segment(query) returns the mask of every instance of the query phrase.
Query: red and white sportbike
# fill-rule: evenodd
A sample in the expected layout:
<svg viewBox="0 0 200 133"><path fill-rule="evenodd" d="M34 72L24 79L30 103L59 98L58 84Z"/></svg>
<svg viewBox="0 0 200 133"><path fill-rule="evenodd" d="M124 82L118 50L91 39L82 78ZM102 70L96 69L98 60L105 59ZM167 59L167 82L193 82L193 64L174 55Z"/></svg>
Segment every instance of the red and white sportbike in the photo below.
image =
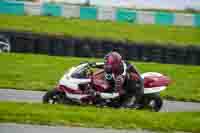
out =
<svg viewBox="0 0 200 133"><path fill-rule="evenodd" d="M101 62L91 63L83 63L75 67L73 67L67 72L64 75L60 80L56 88L47 92L43 97L43 103L49 103L53 104L60 103L71 104L88 105L86 104L100 105L112 107L123 107L122 101L122 97L118 92L109 91L112 89L108 82L104 80L104 70L102 69L105 64ZM140 101L141 108L146 107L150 107L154 111L158 111L161 109L163 102L159 94L162 91L166 89L170 82L170 79L162 74L155 72L148 72L141 74L143 81L144 89L144 93ZM124 89L126 93L134 92L134 86L128 84L132 82L137 86L139 82L135 82L131 76L127 76L123 89ZM131 99L129 103L134 105L135 99L134 93ZM123 75L128 75L128 73L125 69ZM123 63L124 68L127 68L126 63Z"/></svg>

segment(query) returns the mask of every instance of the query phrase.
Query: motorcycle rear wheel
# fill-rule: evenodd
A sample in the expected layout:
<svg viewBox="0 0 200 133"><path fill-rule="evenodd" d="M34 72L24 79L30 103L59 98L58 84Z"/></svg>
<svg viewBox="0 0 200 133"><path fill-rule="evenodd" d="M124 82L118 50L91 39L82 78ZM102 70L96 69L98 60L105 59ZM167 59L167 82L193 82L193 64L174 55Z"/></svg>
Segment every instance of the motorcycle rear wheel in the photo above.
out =
<svg viewBox="0 0 200 133"><path fill-rule="evenodd" d="M161 107L162 109L163 102L162 98L161 98L159 93L155 94L148 94L144 95L141 101L140 102L141 106L142 104L141 110L142 108L146 108L149 109L149 107L151 111L156 112L160 111Z"/></svg>
<svg viewBox="0 0 200 133"><path fill-rule="evenodd" d="M151 94L149 101L149 105L152 111L156 112L160 111L161 107L162 109L163 101L159 94L153 94L152 96Z"/></svg>

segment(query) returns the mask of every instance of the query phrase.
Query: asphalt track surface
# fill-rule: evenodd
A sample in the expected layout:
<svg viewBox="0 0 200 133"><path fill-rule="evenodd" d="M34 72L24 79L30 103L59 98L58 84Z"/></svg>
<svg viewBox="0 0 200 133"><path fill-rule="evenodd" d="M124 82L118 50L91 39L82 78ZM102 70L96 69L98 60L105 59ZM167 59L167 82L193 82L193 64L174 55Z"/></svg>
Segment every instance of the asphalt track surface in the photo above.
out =
<svg viewBox="0 0 200 133"><path fill-rule="evenodd" d="M42 102L42 98L45 93L46 92L40 91L27 91L23 90L5 89L0 89L0 101L7 101L24 102L34 103L35 102L40 103ZM161 112L187 112L196 111L200 111L200 103L187 102L173 101L164 100L163 109L162 107Z"/></svg>
<svg viewBox="0 0 200 133"><path fill-rule="evenodd" d="M156 133L156 132L145 130L138 129L132 130L120 130L112 129L94 128L89 128L73 127L55 126L50 126L32 125L22 124L6 123L2 123L4 124L0 124L0 133ZM187 133L185 132L169 132L172 133Z"/></svg>

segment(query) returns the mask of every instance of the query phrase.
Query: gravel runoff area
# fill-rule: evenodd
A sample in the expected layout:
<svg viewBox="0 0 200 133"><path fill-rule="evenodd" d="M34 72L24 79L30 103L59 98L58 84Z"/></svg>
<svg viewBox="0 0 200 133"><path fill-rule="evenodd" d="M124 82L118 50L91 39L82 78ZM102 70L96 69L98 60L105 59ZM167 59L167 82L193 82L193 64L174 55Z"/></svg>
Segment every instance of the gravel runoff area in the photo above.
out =
<svg viewBox="0 0 200 133"><path fill-rule="evenodd" d="M8 101L25 102L42 102L42 96L46 93L43 91L27 91L23 90L5 89L0 89L0 100L3 101ZM164 104L162 110L161 108L161 112L179 112L196 111L200 111L200 103L186 102L176 101L172 101L164 100Z"/></svg>

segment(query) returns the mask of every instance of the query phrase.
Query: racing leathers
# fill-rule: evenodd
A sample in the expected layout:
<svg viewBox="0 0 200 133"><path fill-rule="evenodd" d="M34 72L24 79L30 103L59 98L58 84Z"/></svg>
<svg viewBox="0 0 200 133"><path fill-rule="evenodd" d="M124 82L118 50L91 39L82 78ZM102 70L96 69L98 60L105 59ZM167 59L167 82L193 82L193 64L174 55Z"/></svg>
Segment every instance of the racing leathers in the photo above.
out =
<svg viewBox="0 0 200 133"><path fill-rule="evenodd" d="M108 75L109 77L104 79L110 84L111 88L112 89L108 92L105 92L99 93L100 97L104 99L112 99L120 96L122 100L121 99L121 103L124 105L122 106L129 106L130 99L133 95L136 98L134 106L130 105L134 108L139 108L140 105L139 102L140 101L143 94L143 80L136 68L136 67L127 62L123 61L122 60L121 71L119 72L121 73Z"/></svg>

